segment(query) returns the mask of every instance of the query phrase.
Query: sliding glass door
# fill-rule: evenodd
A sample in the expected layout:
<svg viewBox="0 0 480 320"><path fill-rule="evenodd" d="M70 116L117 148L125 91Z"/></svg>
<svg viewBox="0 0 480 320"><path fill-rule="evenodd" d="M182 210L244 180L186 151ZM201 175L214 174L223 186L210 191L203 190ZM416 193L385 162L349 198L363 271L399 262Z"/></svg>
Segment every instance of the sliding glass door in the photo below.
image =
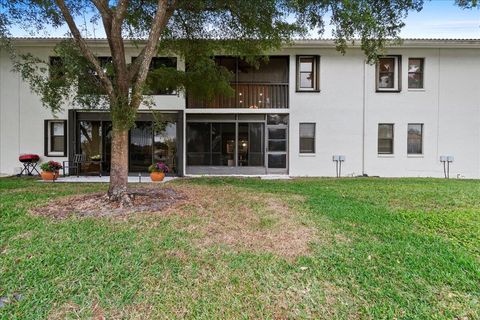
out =
<svg viewBox="0 0 480 320"><path fill-rule="evenodd" d="M180 116L176 113L166 113L153 114L144 113L138 114L138 120L129 133L128 167L130 172L137 172L147 173L150 165L156 162L164 162L171 170L171 174L176 174L182 169L178 162L177 155L177 131L181 131L176 124ZM77 153L84 155L85 162L82 166L82 174L97 174L108 175L111 167L111 152L112 126L110 114L106 112L74 112L68 116L75 125L74 136L69 147L71 161Z"/></svg>
<svg viewBox="0 0 480 320"><path fill-rule="evenodd" d="M129 172L146 172L148 168L152 163L153 151L153 130L151 122L137 122L135 127L130 131L129 161Z"/></svg>
<svg viewBox="0 0 480 320"><path fill-rule="evenodd" d="M172 120L164 123L162 127L154 129L153 144L153 162L163 162L170 168L172 173L176 173L178 168L177 167L177 162L176 158L177 150L176 146L177 142L176 137L176 133L177 129L176 122Z"/></svg>
<svg viewBox="0 0 480 320"><path fill-rule="evenodd" d="M93 121L85 120L78 122L79 153L83 154L85 158L85 162L81 167L81 174L97 174L101 173L104 174L110 172L111 146L111 121Z"/></svg>
<svg viewBox="0 0 480 320"><path fill-rule="evenodd" d="M148 168L152 163L163 162L170 168L172 173L177 172L176 153L176 122L166 120L157 126L151 121L136 122L135 128L131 129L130 134L129 159L129 172L148 172Z"/></svg>
<svg viewBox="0 0 480 320"><path fill-rule="evenodd" d="M251 166L264 167L264 123L238 123L238 166Z"/></svg>

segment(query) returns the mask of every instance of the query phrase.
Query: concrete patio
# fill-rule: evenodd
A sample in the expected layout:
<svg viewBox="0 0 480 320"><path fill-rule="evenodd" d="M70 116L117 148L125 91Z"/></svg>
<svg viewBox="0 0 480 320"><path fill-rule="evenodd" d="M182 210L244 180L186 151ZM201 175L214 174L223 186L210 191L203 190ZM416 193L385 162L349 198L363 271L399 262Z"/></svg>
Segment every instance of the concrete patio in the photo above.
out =
<svg viewBox="0 0 480 320"><path fill-rule="evenodd" d="M68 176L64 177L59 177L54 183L109 183L111 177L107 176L79 176L81 177L73 176ZM128 176L128 183L165 183L175 179L178 177L165 177L164 181L158 182L152 182L149 176L145 175L146 176ZM50 181L46 181L40 180L38 181L42 182L53 183Z"/></svg>
<svg viewBox="0 0 480 320"><path fill-rule="evenodd" d="M109 183L111 177L107 176L68 176L64 177L60 176L54 183ZM291 179L291 177L287 175L186 175L184 176L189 178L210 177L226 177L249 178L259 178L263 180L284 180ZM140 176L128 176L128 183L165 183L173 180L179 178L179 177L170 176L166 177L162 182L152 182L149 175L144 175ZM51 183L51 181L47 181L39 180L40 182L44 182Z"/></svg>

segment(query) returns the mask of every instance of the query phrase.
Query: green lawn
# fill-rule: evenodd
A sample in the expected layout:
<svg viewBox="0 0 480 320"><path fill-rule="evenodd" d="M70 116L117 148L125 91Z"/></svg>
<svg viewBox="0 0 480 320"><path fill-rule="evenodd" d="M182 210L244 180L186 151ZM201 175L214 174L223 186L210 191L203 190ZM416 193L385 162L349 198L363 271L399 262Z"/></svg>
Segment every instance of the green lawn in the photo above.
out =
<svg viewBox="0 0 480 320"><path fill-rule="evenodd" d="M104 315L108 319L211 318L272 319L296 318L355 319L480 319L480 181L418 179L300 179L280 181L265 181L257 179L204 179L176 180L169 185L182 190L195 190L198 200L163 213L133 215L127 218L69 218L62 221L28 214L28 207L49 203L61 196L104 190L107 185L67 184L44 184L26 179L1 178L0 183L0 297L20 294L22 299L0 308L0 319L73 319ZM306 252L298 241L282 246L281 240L307 235Z"/></svg>

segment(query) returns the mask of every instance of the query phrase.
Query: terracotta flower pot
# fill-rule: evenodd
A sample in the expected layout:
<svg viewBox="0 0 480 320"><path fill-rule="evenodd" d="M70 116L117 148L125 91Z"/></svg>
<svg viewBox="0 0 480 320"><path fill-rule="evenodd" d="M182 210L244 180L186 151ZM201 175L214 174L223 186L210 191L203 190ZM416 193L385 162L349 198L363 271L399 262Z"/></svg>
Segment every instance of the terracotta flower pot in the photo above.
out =
<svg viewBox="0 0 480 320"><path fill-rule="evenodd" d="M52 181L57 179L59 175L59 173L58 172L54 172L42 171L41 174L41 176L43 180Z"/></svg>
<svg viewBox="0 0 480 320"><path fill-rule="evenodd" d="M164 177L165 177L165 173L161 172L153 172L151 173L150 174L151 180L154 181L163 181Z"/></svg>

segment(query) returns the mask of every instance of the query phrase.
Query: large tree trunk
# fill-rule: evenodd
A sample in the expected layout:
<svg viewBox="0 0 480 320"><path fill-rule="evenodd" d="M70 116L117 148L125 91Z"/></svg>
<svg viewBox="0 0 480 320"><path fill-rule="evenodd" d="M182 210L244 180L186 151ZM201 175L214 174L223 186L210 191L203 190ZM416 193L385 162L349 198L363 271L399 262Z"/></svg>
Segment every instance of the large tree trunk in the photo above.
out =
<svg viewBox="0 0 480 320"><path fill-rule="evenodd" d="M111 156L110 183L108 194L110 201L118 201L123 205L131 205L131 199L127 191L128 181L128 129L119 127L114 125L112 131Z"/></svg>

